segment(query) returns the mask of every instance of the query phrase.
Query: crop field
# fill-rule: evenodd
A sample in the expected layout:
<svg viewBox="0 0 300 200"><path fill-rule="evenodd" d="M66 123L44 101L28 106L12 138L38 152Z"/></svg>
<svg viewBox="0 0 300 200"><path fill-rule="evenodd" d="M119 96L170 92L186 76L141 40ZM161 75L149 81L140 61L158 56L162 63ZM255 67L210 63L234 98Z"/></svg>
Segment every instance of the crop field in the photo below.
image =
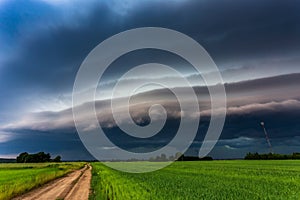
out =
<svg viewBox="0 0 300 200"><path fill-rule="evenodd" d="M100 163L92 163L93 168L92 175L92 190L91 199L175 199L300 199L300 161L294 160L275 161L267 160L255 161L237 160L235 161L218 161L184 162L176 162L164 169L153 172L141 174L133 174L117 171L109 168ZM141 167L147 166L147 163L138 163L128 163L129 167L133 165L141 165ZM116 165L123 165L127 163L116 163ZM154 163L148 163L150 167Z"/></svg>
<svg viewBox="0 0 300 200"><path fill-rule="evenodd" d="M36 187L40 186L45 183L56 178L60 177L73 170L78 169L84 166L84 163L52 163L30 164L11 163L9 164L0 164L0 200L10 199L15 196L23 193L27 191Z"/></svg>

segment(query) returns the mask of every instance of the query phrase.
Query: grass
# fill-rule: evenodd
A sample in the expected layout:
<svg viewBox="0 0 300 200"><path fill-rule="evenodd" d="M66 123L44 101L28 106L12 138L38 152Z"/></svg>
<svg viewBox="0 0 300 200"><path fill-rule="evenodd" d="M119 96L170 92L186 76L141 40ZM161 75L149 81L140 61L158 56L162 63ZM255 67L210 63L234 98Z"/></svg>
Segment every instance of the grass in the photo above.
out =
<svg viewBox="0 0 300 200"><path fill-rule="evenodd" d="M124 200L131 199L218 199L300 199L300 160L269 161L250 161L240 160L238 161L212 161L190 162L176 162L164 169L153 172L141 174L133 174L117 171L109 168L100 163L92 163L93 168L92 175L92 186L93 192L89 199L120 199ZM142 163L129 163L129 168L133 165L141 165L141 167L153 166L153 163ZM116 165L126 165L126 163L116 163Z"/></svg>
<svg viewBox="0 0 300 200"><path fill-rule="evenodd" d="M32 189L42 185L49 181L62 176L76 169L83 167L84 163L34 163L28 164L12 163L7 164L0 164L0 200L12 199L11 198L26 192Z"/></svg>

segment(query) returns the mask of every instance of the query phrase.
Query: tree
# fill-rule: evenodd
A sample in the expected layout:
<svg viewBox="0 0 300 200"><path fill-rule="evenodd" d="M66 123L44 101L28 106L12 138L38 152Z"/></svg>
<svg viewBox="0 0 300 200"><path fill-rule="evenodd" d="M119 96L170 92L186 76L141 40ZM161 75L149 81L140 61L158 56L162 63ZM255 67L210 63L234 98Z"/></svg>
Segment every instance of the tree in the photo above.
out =
<svg viewBox="0 0 300 200"><path fill-rule="evenodd" d="M24 163L26 158L28 155L28 153L26 152L21 153L16 159L16 162L19 163Z"/></svg>
<svg viewBox="0 0 300 200"><path fill-rule="evenodd" d="M61 156L57 156L51 161L56 162L61 162Z"/></svg>
<svg viewBox="0 0 300 200"><path fill-rule="evenodd" d="M278 154L271 153L265 154L252 153L248 152L244 159L249 160L279 160L296 159L300 159L300 154L298 153L293 153L292 155Z"/></svg>
<svg viewBox="0 0 300 200"><path fill-rule="evenodd" d="M34 163L49 162L53 161L54 162L60 162L62 157L58 156L52 160L51 161L51 157L49 153L40 152L35 154L28 154L27 152L23 152L16 158L16 162L19 163Z"/></svg>

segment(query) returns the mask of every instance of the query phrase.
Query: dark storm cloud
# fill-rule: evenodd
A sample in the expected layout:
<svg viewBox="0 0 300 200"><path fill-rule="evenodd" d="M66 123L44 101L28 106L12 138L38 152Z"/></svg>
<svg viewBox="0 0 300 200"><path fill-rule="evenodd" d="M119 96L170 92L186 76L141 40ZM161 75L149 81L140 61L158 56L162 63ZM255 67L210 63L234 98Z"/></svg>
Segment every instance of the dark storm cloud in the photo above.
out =
<svg viewBox="0 0 300 200"><path fill-rule="evenodd" d="M280 54L295 50L299 51L299 39L298 35L300 30L299 23L300 16L298 10L300 6L299 2L291 1L268 0L266 1L238 1L228 0L218 1L215 0L211 1L185 1L185 3L168 6L168 2L153 5L151 4L140 6L135 13L134 11L130 16L133 22L133 26L147 26L160 25L164 27L171 28L181 31L191 36L199 41L217 61L237 59L240 57L247 58L256 58L259 56L275 53ZM167 12L164 7L169 7ZM142 15L142 12L144 17L138 17Z"/></svg>
<svg viewBox="0 0 300 200"><path fill-rule="evenodd" d="M7 155L10 155L10 157L16 157L21 152L25 151L30 153L34 153L42 151L47 152L51 152L51 155L61 155L63 160L74 160L72 159L81 160L92 160L94 159L87 151L81 142L76 132L48 132L28 130L20 130L13 133L13 137L11 137L5 142L1 142L1 136L0 139L0 157ZM12 135L11 133L6 133L8 134Z"/></svg>
<svg viewBox="0 0 300 200"><path fill-rule="evenodd" d="M230 139L239 137L258 138L262 138L261 130L259 126L260 121L265 121L272 130L272 137L276 138L285 137L293 137L299 135L299 126L300 96L299 86L300 82L300 74L294 74L292 75L286 75L270 78L259 79L237 83L226 84L227 96L228 100L227 117L224 129L221 138L226 139ZM58 112L42 112L24 116L22 120L17 121L1 127L3 131L12 132L23 130L54 132L75 132L75 130L71 108ZM133 119L140 124L144 124L149 122L148 110L150 106L157 103L163 105L167 111L169 121L175 120L169 126L169 130L175 127L181 115L179 106L173 94L169 90L163 89L148 92L142 93L133 96L130 102L130 112ZM209 121L210 111L208 91L205 87L195 87L194 89L198 96L199 101L200 113L185 113L192 121L200 114L202 121L200 124L199 135L195 140L201 142ZM110 134L115 136L126 146L127 139L122 138L111 113L110 104L109 100L95 102L99 122ZM98 125L90 123L93 116L91 113L84 112L90 103L85 103L78 108L83 111L80 123L87 130L94 130ZM117 99L119 107L116 110L118 116L122 119L122 124L130 123L126 115L126 107L122 99ZM159 112L152 120L154 121L163 119ZM184 91L184 88L175 88L175 90L180 90ZM185 101L191 101L187 95ZM7 140L10 138L4 137L3 140Z"/></svg>
<svg viewBox="0 0 300 200"><path fill-rule="evenodd" d="M294 1L271 1L248 1L244 2L230 1L149 1L142 4L138 3L133 4L126 9L121 7L121 12L116 12L118 3L113 4L97 2L90 3L89 6L81 6L85 14L76 14L77 10L72 6L66 15L53 5L35 1L24 2L20 6L18 2L7 3L3 5L1 15L1 29L2 35L11 36L13 51L2 64L0 76L1 83L0 88L2 92L1 105L1 110L9 106L5 99L11 99L14 105L20 104L19 96L24 96L30 94L35 98L42 95L59 95L66 92L70 93L75 75L81 63L90 50L100 42L112 35L130 28L146 26L160 26L181 31L198 40L205 47L220 66L230 60L234 63L243 58L248 59L281 54L283 56L295 54L299 49L299 3ZM34 10L40 11L34 15ZM117 73L119 69L112 70Z"/></svg>
<svg viewBox="0 0 300 200"><path fill-rule="evenodd" d="M7 59L1 64L0 73L0 88L1 94L0 103L0 107L3 113L16 112L25 109L26 111L34 109L34 102L44 98L54 99L65 94L71 93L74 80L77 71L84 58L94 46L115 32L115 24L111 21L114 14L105 4L98 4L96 8L88 11L89 15L76 15L72 14L73 18L65 20L67 14L62 13L57 9L51 12L52 20L35 20L37 23L30 23L21 17L21 20L25 20L23 26L11 25L10 23L14 22L15 18L7 16L6 24L16 31L21 32L16 43L11 55L6 55ZM39 3L34 1L23 6L39 10L40 7L47 7L47 4ZM26 13L21 12L20 15L26 15ZM38 14L32 18L39 18ZM53 7L48 6L50 10ZM87 9L84 5L82 8ZM4 12L5 17L7 12ZM23 104L26 100L26 105Z"/></svg>
<svg viewBox="0 0 300 200"><path fill-rule="evenodd" d="M259 122L264 121L275 150L279 153L291 153L299 150L299 141L300 98L299 94L300 74L294 74L237 83L226 84L228 99L228 105L226 121L219 141L214 149L210 154L215 158L241 158L248 152L268 152L268 148ZM63 155L63 159L73 159L75 154L77 158L92 159L81 143L75 130L71 108L58 112L41 112L23 116L22 120L13 122L1 127L0 148L3 154L12 155L24 150L35 152L41 149ZM156 103L162 104L168 112L168 119L162 131L153 137L142 139L134 138L126 134L116 126L110 111L110 101L97 101L96 106L98 114L98 119L107 136L115 144L124 149L135 152L150 151L160 148L165 145L173 138L179 124L181 113L177 103L169 90L161 89L135 95L132 99L131 115L135 121L141 125L149 123L148 107ZM201 118L197 135L186 154L197 155L210 121L210 115L209 98L205 87L196 87L194 91L198 94ZM90 113L82 114L81 125L85 125L86 130L94 130L97 126L90 123ZM189 113L190 122L194 123L194 117L200 113ZM118 116L123 116L124 112L121 105L117 110ZM121 123L130 123L125 116ZM109 152L114 147L102 147ZM82 105L80 109L85 110L88 103ZM159 114L152 121L161 120ZM178 88L175 90L184 90L184 88ZM186 101L190 100L187 95Z"/></svg>
<svg viewBox="0 0 300 200"><path fill-rule="evenodd" d="M90 13L89 18L79 19L75 17L74 21L70 21L51 24L41 28L37 25L32 27L36 31L32 31L30 36L21 41L14 54L14 56L5 63L1 74L5 80L10 82L14 88L25 87L40 89L39 88L52 91L65 91L69 89L80 64L91 49L97 44L105 38L111 35L110 29L107 30L108 25L113 30L115 29L111 19L112 12L103 5L98 7L96 13L101 13L97 17ZM13 79L16 81L9 81Z"/></svg>
<svg viewBox="0 0 300 200"><path fill-rule="evenodd" d="M46 134L70 132L75 131L70 109L57 112L46 112L30 115L24 114L23 110L30 111L35 109L37 100L41 104L41 99L46 99L44 107L50 110L52 101L70 101L70 95L76 73L81 63L88 53L100 42L113 35L131 28L150 26L156 26L174 29L182 32L197 40L211 55L217 64L222 69L225 80L231 82L290 73L299 71L300 31L300 3L291 0L285 1L276 0L258 1L237 1L229 0L219 1L215 0L209 1L169 1L155 0L121 6L119 1L93 1L86 3L79 1L73 6L66 4L61 8L57 5L36 1L12 1L1 4L0 13L0 124L6 127L6 133L0 133L1 152L14 153L22 150L22 140L26 138L30 141L35 133L43 138ZM290 136L290 139L299 134L297 125L299 97L299 75L291 75L284 77L225 85L229 93L228 110L229 116L222 138L226 139L249 138L262 137L258 127L253 129L262 119L273 125L274 137ZM107 72L107 80L118 77L122 73L132 64L162 60L168 64L186 65L171 56L164 60L166 54L160 55L151 52L149 57L141 53L134 61L130 61L133 57L129 57L116 64L114 68ZM164 95L164 90L159 90L142 94L141 99L151 101ZM201 106L207 110L202 110L202 115L209 115L209 98L203 94ZM228 141L222 143L219 153L226 149L233 150L239 148ZM140 111L135 113L136 119L144 120L143 116L146 112L146 108L136 107L134 111ZM108 113L107 118L103 121L112 132L114 126ZM34 142L29 150L35 151L41 147L39 139ZM53 151L58 151L54 141L59 140L60 136L56 135L53 139ZM194 89L201 93L207 91L201 87ZM173 117L178 117L180 113L173 111ZM70 145L70 149L79 144L75 142ZM173 106L171 102L165 101L166 106ZM63 137L75 138L75 134ZM98 102L103 107L106 102ZM15 139L15 133L20 134ZM16 117L22 118L17 122ZM279 125L282 121L286 125ZM7 135L7 131L14 132ZM64 146L68 142L59 144ZM72 151L65 154L72 155ZM197 140L201 141L202 135ZM24 134L24 130L30 131ZM119 133L115 130L114 134Z"/></svg>

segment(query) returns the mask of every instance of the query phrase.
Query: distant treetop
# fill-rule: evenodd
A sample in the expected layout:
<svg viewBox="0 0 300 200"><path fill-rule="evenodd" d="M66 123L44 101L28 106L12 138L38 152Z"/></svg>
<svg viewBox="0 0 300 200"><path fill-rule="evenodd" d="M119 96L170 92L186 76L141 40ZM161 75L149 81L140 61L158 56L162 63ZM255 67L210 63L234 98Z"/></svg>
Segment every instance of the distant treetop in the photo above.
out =
<svg viewBox="0 0 300 200"><path fill-rule="evenodd" d="M35 154L30 154L26 152L24 152L20 154L19 155L16 159L16 162L19 163L35 163L52 162L61 162L61 156L58 156L53 159L51 159L51 157L49 153L40 152Z"/></svg>

